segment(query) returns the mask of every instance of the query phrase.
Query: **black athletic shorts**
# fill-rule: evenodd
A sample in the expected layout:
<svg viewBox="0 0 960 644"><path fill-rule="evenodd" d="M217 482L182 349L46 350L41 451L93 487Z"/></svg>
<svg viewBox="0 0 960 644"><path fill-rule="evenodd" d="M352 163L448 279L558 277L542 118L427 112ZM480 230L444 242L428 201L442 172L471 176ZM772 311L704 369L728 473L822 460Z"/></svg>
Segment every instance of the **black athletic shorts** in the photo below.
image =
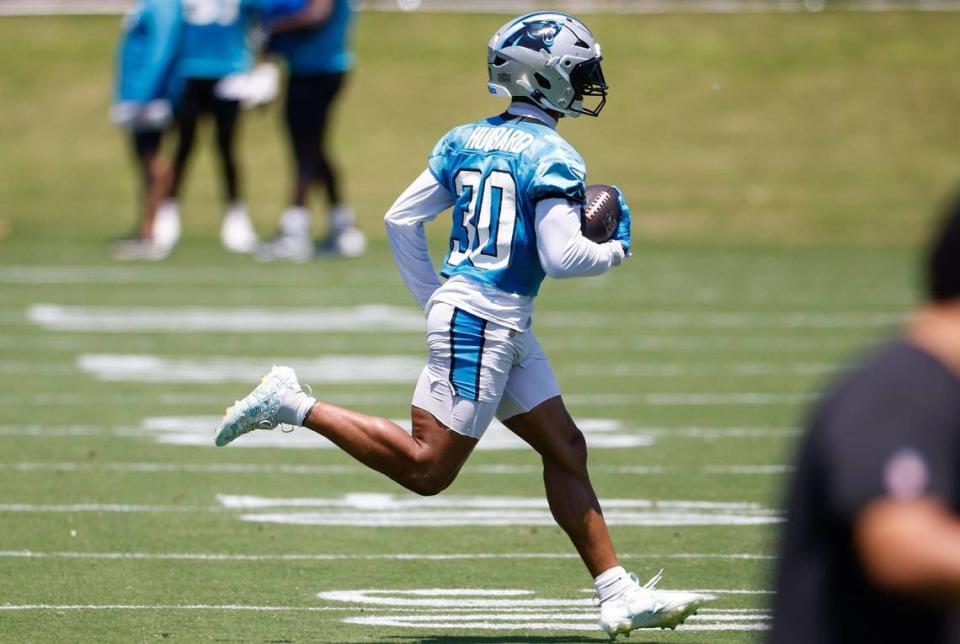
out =
<svg viewBox="0 0 960 644"><path fill-rule="evenodd" d="M155 130L133 130L132 135L133 145L135 153L140 157L153 156L159 152L161 141L163 134L163 130L157 129Z"/></svg>
<svg viewBox="0 0 960 644"><path fill-rule="evenodd" d="M325 129L330 106L342 87L346 74L342 72L321 74L291 74L288 80L285 114L287 125L294 138L310 138L321 135Z"/></svg>
<svg viewBox="0 0 960 644"><path fill-rule="evenodd" d="M221 79L215 78L187 78L185 84L182 99L178 111L178 116L182 119L196 118L204 113L213 113L219 118L223 116L235 116L239 109L239 101L218 98L215 94L215 88Z"/></svg>

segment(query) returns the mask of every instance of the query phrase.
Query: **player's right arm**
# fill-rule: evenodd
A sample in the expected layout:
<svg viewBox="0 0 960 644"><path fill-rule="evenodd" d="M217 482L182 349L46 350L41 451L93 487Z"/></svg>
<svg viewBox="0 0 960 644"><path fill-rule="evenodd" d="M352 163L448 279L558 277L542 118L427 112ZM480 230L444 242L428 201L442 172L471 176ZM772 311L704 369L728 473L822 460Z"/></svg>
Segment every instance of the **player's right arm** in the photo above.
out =
<svg viewBox="0 0 960 644"><path fill-rule="evenodd" d="M580 206L563 198L548 198L536 203L536 215L537 249L541 263L547 275L554 278L565 278L598 275L604 273L621 264L626 254L623 246L619 240L613 240L599 245L582 235L580 225Z"/></svg>
<svg viewBox="0 0 960 644"><path fill-rule="evenodd" d="M384 217L385 227L395 262L405 284L424 309L432 294L440 285L440 281L429 256L424 224L436 218L439 214L453 205L453 197L428 168L396 200Z"/></svg>

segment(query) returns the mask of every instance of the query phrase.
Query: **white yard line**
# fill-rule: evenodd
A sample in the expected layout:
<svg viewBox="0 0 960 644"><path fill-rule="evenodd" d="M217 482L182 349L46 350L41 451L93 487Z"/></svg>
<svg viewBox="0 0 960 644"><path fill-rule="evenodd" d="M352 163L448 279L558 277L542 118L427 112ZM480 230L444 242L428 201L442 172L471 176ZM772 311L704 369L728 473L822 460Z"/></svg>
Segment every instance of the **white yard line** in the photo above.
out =
<svg viewBox="0 0 960 644"><path fill-rule="evenodd" d="M0 558L25 559L130 560L183 560L190 561L227 562L340 561L433 561L484 560L556 560L579 559L579 555L573 552L555 553L450 553L340 554L327 553L307 554L242 554L220 553L153 553L131 552L39 552L27 550L0 551ZM741 561L758 560L763 561L775 559L774 555L743 553L689 553L641 554L619 553L623 560L687 560L709 559Z"/></svg>
<svg viewBox="0 0 960 644"><path fill-rule="evenodd" d="M234 308L190 307L159 307L71 306L55 304L34 304L26 311L26 319L44 328L57 331L195 333L212 332L257 333L261 332L376 333L387 331L424 332L425 324L422 311L415 308L380 304L363 304L351 307L301 308L277 307L266 308L240 307ZM863 313L847 312L820 313L800 312L768 313L687 313L664 311L624 314L565 312L554 311L537 318L536 325L541 329L609 328L613 324L628 325L634 328L756 329L760 328L819 329L888 327L900 323L903 318L902 312Z"/></svg>
<svg viewBox="0 0 960 644"><path fill-rule="evenodd" d="M424 367L423 356L399 355L337 355L308 360L279 361L268 358L234 358L223 356L200 358L170 358L145 354L82 354L77 359L77 367L103 381L183 383L196 383L253 382L275 364L287 364L295 368L301 382L311 382L317 385L361 383L379 384L390 383L414 383Z"/></svg>
<svg viewBox="0 0 960 644"><path fill-rule="evenodd" d="M427 498L390 494L352 493L337 497L307 498L276 498L223 494L216 496L223 506L242 512L239 516L242 521L293 525L318 526L417 527L555 525L554 520L544 499L535 497L481 496L451 495ZM676 500L604 499L606 523L616 526L746 526L774 524L783 521L779 511L753 503Z"/></svg>
<svg viewBox="0 0 960 644"><path fill-rule="evenodd" d="M277 474L294 475L353 476L366 473L380 475L363 465L301 465L279 464L215 463L136 462L92 463L85 461L72 462L34 462L0 463L0 471L27 473L49 471L87 473L115 472L152 474L159 473L242 474ZM590 466L590 471L595 474L642 475L694 474L717 475L779 475L792 472L792 466L780 464L758 465L712 465L692 467L668 466L613 466L596 464ZM512 475L538 475L543 471L540 465L468 465L463 473L469 475L507 476Z"/></svg>
<svg viewBox="0 0 960 644"><path fill-rule="evenodd" d="M223 383L228 382L252 382L276 363L294 367L302 382L319 384L340 383L409 383L415 381L424 365L424 357L419 354L381 355L346 354L326 355L316 359L267 357L205 356L201 358L178 358L147 354L86 353L77 357L75 369L61 367L65 373L74 373L77 369L87 372L104 381L177 382ZM633 361L629 362L573 363L563 365L562 374L576 376L597 376L673 378L697 376L766 377L776 375L813 376L836 372L838 366L828 363L802 363L798 364L741 362L722 364L659 363L654 361ZM33 363L17 363L19 372L52 367ZM0 365L1 373L11 365Z"/></svg>
<svg viewBox="0 0 960 644"><path fill-rule="evenodd" d="M711 394L699 392L623 393L601 394L563 394L567 405L584 407L701 406L709 405L754 407L759 406L791 406L809 402L819 397L818 393L774 392L757 392L748 391ZM207 394L184 394L145 392L124 394L102 393L37 392L30 394L10 394L0 395L0 405L63 405L76 406L131 405L137 403L178 407L189 405L223 408L233 401L223 396ZM395 394L323 393L322 400L341 405L383 405L410 406L410 391ZM410 384L411 389L415 382L407 380Z"/></svg>
<svg viewBox="0 0 960 644"><path fill-rule="evenodd" d="M0 502L1 513L209 513L230 512L243 521L315 526L433 527L468 526L551 526L556 524L543 498L529 497L451 495L427 498L404 494L350 493L336 497L298 498L275 498L235 495L217 495L218 506L130 504L126 503L86 502L50 504ZM780 512L755 503L678 500L604 499L606 523L616 526L746 526L774 524L783 521Z"/></svg>
<svg viewBox="0 0 960 644"><path fill-rule="evenodd" d="M361 305L350 307L308 308L247 308L63 306L55 304L34 304L27 310L27 317L32 322L49 330L106 333L128 333L132 332L203 333L221 332L242 333L276 332L351 333L382 333L387 331L424 332L425 326L423 313L415 308L386 305Z"/></svg>

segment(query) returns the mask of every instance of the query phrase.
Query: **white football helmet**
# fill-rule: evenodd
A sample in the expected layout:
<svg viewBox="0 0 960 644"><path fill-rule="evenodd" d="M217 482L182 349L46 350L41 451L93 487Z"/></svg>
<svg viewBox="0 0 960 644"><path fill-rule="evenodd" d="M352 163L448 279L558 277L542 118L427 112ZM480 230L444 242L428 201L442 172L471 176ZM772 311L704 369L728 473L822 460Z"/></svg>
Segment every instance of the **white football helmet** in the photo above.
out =
<svg viewBox="0 0 960 644"><path fill-rule="evenodd" d="M527 97L543 108L560 112L567 116L576 117L582 114L597 116L605 104L608 87L604 79L600 64L602 58L600 47L589 30L583 23L569 15L553 12L535 12L513 19L496 31L488 45L489 92L499 96ZM601 97L592 109L583 105L583 97Z"/></svg>

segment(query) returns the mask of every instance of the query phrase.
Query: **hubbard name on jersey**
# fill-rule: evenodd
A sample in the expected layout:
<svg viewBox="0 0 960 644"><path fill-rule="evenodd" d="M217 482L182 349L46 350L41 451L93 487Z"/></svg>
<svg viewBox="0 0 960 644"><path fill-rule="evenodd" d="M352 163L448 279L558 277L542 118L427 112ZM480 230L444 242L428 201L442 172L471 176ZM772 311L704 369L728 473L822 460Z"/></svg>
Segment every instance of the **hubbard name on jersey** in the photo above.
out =
<svg viewBox="0 0 960 644"><path fill-rule="evenodd" d="M584 199L585 163L578 153L550 127L534 119L506 114L453 129L438 142L429 158L429 169L440 184L446 188L454 200L453 223L449 251L443 261L440 274L445 277L462 276L508 293L531 298L537 294L545 273L537 254L536 203L555 196L580 205Z"/></svg>

